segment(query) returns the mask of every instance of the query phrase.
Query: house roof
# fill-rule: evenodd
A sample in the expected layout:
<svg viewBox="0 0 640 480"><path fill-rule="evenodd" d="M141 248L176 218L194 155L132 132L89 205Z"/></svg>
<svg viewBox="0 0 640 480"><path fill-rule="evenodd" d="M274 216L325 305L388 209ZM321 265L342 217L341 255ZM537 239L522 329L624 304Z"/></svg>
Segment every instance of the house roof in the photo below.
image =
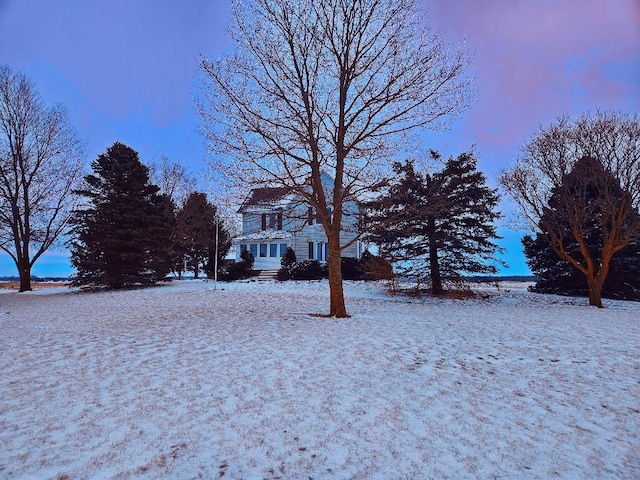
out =
<svg viewBox="0 0 640 480"><path fill-rule="evenodd" d="M272 206L275 202L283 200L291 191L291 189L286 187L263 187L252 189L247 196L238 210L240 214L249 207Z"/></svg>
<svg viewBox="0 0 640 480"><path fill-rule="evenodd" d="M291 201L294 197L296 189L289 187L259 187L251 190L239 208L237 212L242 213L250 211L257 212L264 210L272 210L278 207L282 207L284 203ZM323 183L330 183L334 178L322 170L321 175ZM310 179L308 179L306 185L310 186Z"/></svg>

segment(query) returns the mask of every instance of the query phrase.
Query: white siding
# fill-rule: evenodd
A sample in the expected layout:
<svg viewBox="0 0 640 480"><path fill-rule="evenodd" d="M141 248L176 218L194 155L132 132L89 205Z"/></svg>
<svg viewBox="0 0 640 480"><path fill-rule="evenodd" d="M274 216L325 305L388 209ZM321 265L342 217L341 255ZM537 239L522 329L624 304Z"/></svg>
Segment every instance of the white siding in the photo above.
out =
<svg viewBox="0 0 640 480"><path fill-rule="evenodd" d="M242 243L272 243L274 240L260 239L262 228L262 213L270 213L275 212L284 206L282 213L282 231L291 232L292 238L288 243L294 250L298 261L309 259L309 241L315 244L328 242L322 225L315 223L315 216L313 225L308 225L308 204L293 200L289 204L289 211L282 202L270 209L268 205L263 208L256 208L249 212L243 212L243 235L259 235L255 240L243 240ZM354 202L347 202L344 206L341 237L341 241L343 245L355 238L359 221L358 214L358 205ZM255 258L255 269L279 268L279 259L259 257L259 251ZM342 251L342 256L358 258L359 252L359 242L355 242ZM326 188L330 188L332 180L326 175L323 179ZM239 240L236 244L236 260L240 259Z"/></svg>
<svg viewBox="0 0 640 480"><path fill-rule="evenodd" d="M261 214L253 213L243 213L243 228L242 232L246 235L247 234L256 233L261 230Z"/></svg>

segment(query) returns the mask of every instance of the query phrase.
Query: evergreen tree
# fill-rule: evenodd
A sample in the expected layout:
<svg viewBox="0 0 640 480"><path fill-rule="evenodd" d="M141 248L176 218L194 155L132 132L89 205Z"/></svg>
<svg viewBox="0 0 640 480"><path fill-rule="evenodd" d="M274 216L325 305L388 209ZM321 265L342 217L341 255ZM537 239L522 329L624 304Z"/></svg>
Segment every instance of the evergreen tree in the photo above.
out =
<svg viewBox="0 0 640 480"><path fill-rule="evenodd" d="M530 269L538 278L535 284L529 289L535 292L542 293L575 296L587 296L588 292L584 275L567 261L557 256L551 248L549 238L541 232L537 232L534 238L528 235L523 238L524 252ZM603 284L602 293L602 298L629 300L640 300L640 242L629 245L618 252L611 258L609 274ZM588 248L592 253L598 247L592 243Z"/></svg>
<svg viewBox="0 0 640 480"><path fill-rule="evenodd" d="M208 201L205 193L193 192L189 196L176 217L176 226L172 235L173 239L174 250L186 261L187 268L194 272L194 277L198 278L200 273L203 269L212 277L215 260L215 249L217 208ZM222 260L226 255L231 245L229 234L222 224L218 221L218 265L222 266Z"/></svg>
<svg viewBox="0 0 640 480"><path fill-rule="evenodd" d="M290 280L291 276L297 262L297 258L295 252L292 247L287 247L284 252L281 258L281 268L278 273L278 280Z"/></svg>
<svg viewBox="0 0 640 480"><path fill-rule="evenodd" d="M515 164L500 175L499 181L520 207L521 218L531 223L533 231L544 232L554 253L583 274L587 286L589 305L602 307L601 296L612 260L618 256L620 251L640 240L640 220L637 213L640 206L640 120L637 114L631 115L620 112L598 110L573 119L565 115L546 127L541 127L522 148ZM599 237L597 251L590 251L589 230L593 230L595 219ZM571 250L575 244L579 246L578 250Z"/></svg>
<svg viewBox="0 0 640 480"><path fill-rule="evenodd" d="M149 228L150 235L164 240L153 243L155 244L150 248L150 265L154 270L163 271L165 276L170 272L176 261L176 255L171 237L176 225L176 208L173 199L167 194L157 194L152 197L153 201L156 205L158 210L158 216L154 216L157 222L153 222Z"/></svg>
<svg viewBox="0 0 640 480"><path fill-rule="evenodd" d="M487 187L485 176L477 170L477 162L473 153L464 153L456 158L449 158L443 170L430 175L417 173L412 162L394 165L394 169L400 179L390 186L386 194L366 206L372 211L370 240L379 245L384 256L397 263L406 265L408 273L430 278L432 294L443 293L443 280L461 280L463 274L476 273L497 273L495 253L499 248L493 240L498 238L493 222L501 215L494 210L499 200L497 191ZM439 158L438 152L432 152L433 158Z"/></svg>
<svg viewBox="0 0 640 480"><path fill-rule="evenodd" d="M549 239L544 233L538 232L534 236L526 235L522 240L525 255L527 259L527 264L532 272L537 278L536 284L529 289L534 292L567 295L581 295L587 292L583 276L578 270L573 268L568 261L559 258L551 248Z"/></svg>
<svg viewBox="0 0 640 480"><path fill-rule="evenodd" d="M169 271L170 260L169 251L171 227L170 202L166 197L157 195L158 187L149 182L148 168L139 161L137 153L126 145L116 142L92 163L93 174L85 176L85 188L76 192L86 199L85 207L75 211L72 223L71 261L77 272L73 280L74 285L97 285L119 288L132 285L151 284L163 279Z"/></svg>
<svg viewBox="0 0 640 480"><path fill-rule="evenodd" d="M639 216L637 210L627 211L621 208L628 194L620 187L619 183L610 173L606 172L598 161L589 157L582 157L565 177L563 183L551 195L548 207L540 218L540 230L535 237L527 236L523 239L528 266L539 278L532 290L543 293L586 296L590 294L589 275L595 280L601 277L601 295L608 298L629 299L640 299L640 247L637 242L630 242L615 251L608 260L603 257L606 244L616 244L618 236L612 227L617 222L622 230L628 230L638 223ZM582 271L571 262L570 257L581 266ZM546 228L552 230L554 234L544 233Z"/></svg>

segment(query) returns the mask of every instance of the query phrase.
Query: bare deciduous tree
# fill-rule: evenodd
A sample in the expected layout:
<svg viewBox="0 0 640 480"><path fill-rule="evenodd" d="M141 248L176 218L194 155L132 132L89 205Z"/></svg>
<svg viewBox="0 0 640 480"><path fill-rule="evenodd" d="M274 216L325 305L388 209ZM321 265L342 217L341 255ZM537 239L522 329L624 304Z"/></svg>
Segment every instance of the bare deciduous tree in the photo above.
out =
<svg viewBox="0 0 640 480"><path fill-rule="evenodd" d="M31 290L31 269L40 256L57 240L67 227L74 200L73 190L81 176L83 164L82 146L75 131L70 127L65 108L60 105L49 108L45 106L34 85L25 75L5 65L0 67L0 248L11 256L18 268L20 280L20 291Z"/></svg>
<svg viewBox="0 0 640 480"><path fill-rule="evenodd" d="M177 206L182 207L191 193L196 190L196 180L184 165L170 160L166 155L161 155L160 160L149 165L149 174L152 182L160 187L160 193L169 196Z"/></svg>
<svg viewBox="0 0 640 480"><path fill-rule="evenodd" d="M341 249L348 247L339 239L346 204L375 188L392 156L407 138L403 134L418 127L434 127L468 107L472 92L466 70L470 60L463 50L453 51L423 26L425 17L415 0L257 0L233 4L234 29L231 33L237 45L233 53L215 61L201 60L203 93L199 103L212 153L217 154L211 166L228 182L238 181L246 188L250 183L288 188L302 196L318 213L328 240L329 252L330 316L346 317L341 272ZM322 171L334 179L330 188L322 185Z"/></svg>
<svg viewBox="0 0 640 480"><path fill-rule="evenodd" d="M549 127L540 129L530 142L525 145L515 166L501 174L500 183L520 206L522 215L533 229L540 228L548 239L554 252L584 274L588 288L590 305L601 306L601 289L608 273L610 260L615 253L640 237L640 220L637 214L640 198L640 123L636 115L599 111L573 120L563 117ZM599 251L590 252L588 239L598 236ZM570 237L578 248L572 250L565 242Z"/></svg>

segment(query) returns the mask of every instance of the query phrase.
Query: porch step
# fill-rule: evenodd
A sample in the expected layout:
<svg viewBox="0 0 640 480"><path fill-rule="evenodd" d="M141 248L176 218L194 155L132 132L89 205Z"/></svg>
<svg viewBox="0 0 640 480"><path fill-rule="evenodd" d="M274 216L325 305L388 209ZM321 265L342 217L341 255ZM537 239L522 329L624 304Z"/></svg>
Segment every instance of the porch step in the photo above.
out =
<svg viewBox="0 0 640 480"><path fill-rule="evenodd" d="M259 282L264 281L273 281L277 280L278 270L261 270L260 274L258 275L257 279Z"/></svg>

